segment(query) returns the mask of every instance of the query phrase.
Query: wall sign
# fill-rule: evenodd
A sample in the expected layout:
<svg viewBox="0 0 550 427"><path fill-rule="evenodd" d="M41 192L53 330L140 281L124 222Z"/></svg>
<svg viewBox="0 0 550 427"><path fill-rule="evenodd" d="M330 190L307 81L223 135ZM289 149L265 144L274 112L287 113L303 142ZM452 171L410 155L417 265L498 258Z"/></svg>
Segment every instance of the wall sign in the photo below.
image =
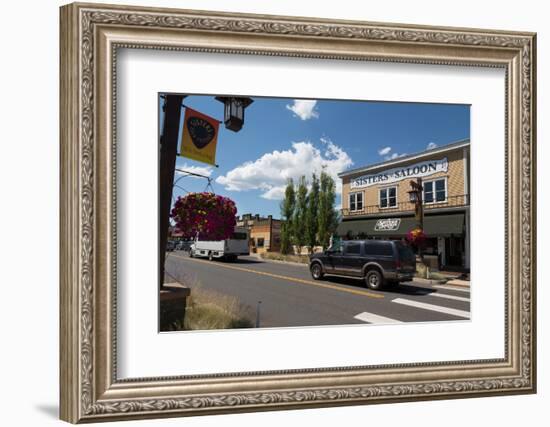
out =
<svg viewBox="0 0 550 427"><path fill-rule="evenodd" d="M431 160L418 163L407 166L390 169L376 174L366 175L353 179L351 181L350 185L352 189L367 187L378 184L386 184L408 179L429 176L439 172L447 172L448 168L448 161L446 157L439 160Z"/></svg>
<svg viewBox="0 0 550 427"><path fill-rule="evenodd" d="M389 218L387 219L379 219L376 223L374 229L376 231L395 231L399 228L401 220L400 218Z"/></svg>

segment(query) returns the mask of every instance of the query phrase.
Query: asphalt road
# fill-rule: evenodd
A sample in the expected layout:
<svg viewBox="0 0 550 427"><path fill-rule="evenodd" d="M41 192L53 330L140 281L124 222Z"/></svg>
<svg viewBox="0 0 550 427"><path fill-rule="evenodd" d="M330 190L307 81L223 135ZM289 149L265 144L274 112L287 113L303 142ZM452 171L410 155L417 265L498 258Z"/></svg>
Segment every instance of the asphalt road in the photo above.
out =
<svg viewBox="0 0 550 427"><path fill-rule="evenodd" d="M167 254L166 273L191 287L198 286L202 288L238 298L241 303L248 306L255 314L260 303L260 327L276 327L354 324L382 324L406 322L449 321L468 321L470 313L470 289L447 286L433 286L411 282L406 282L394 288L374 292L366 288L362 280L332 276L325 276L324 280L316 281L312 279L307 266L264 261L254 257L240 257L236 262L210 261L205 259L189 258L185 252L178 251Z"/></svg>

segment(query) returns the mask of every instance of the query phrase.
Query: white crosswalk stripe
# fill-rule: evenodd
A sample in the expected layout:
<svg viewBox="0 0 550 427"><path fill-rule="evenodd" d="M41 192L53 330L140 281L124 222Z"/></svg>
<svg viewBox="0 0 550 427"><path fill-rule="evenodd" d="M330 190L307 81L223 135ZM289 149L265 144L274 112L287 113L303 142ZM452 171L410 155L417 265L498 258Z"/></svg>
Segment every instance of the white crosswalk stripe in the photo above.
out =
<svg viewBox="0 0 550 427"><path fill-rule="evenodd" d="M436 292L428 294L430 296L443 298L452 300L468 302L470 301L470 298L465 297L461 297L453 295L440 293L439 292Z"/></svg>
<svg viewBox="0 0 550 427"><path fill-rule="evenodd" d="M362 312L355 316L354 318L361 321L373 324L393 324L402 323L401 321L394 319L366 312Z"/></svg>
<svg viewBox="0 0 550 427"><path fill-rule="evenodd" d="M470 313L467 311L455 309L437 305L425 303L407 299L401 298L397 298L391 301L395 303L432 311L449 314L454 316L466 318L470 319Z"/></svg>

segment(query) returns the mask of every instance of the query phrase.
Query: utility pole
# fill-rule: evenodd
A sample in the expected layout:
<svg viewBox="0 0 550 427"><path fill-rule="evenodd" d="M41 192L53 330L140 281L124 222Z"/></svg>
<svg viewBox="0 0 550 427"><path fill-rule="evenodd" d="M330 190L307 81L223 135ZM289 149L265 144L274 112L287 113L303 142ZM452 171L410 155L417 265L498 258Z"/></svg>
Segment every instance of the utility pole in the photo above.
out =
<svg viewBox="0 0 550 427"><path fill-rule="evenodd" d="M162 131L160 138L159 175L159 267L159 288L162 289L164 282L164 269L166 252L166 248L168 237L169 221L173 186L176 160L179 129L181 117L182 102L186 95L172 95L166 94L164 97L164 121Z"/></svg>

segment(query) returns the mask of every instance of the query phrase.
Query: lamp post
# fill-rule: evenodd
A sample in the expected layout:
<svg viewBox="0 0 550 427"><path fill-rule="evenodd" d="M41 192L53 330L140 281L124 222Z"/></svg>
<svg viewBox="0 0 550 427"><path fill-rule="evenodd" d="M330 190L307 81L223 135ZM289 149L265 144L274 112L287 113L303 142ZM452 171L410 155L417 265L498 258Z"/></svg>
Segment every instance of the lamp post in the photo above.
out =
<svg viewBox="0 0 550 427"><path fill-rule="evenodd" d="M415 204L415 218L417 222L418 227L423 230L423 194L422 178L417 178L416 182L411 180L410 183L411 189L408 193L410 202Z"/></svg>
<svg viewBox="0 0 550 427"><path fill-rule="evenodd" d="M164 288L164 267L168 234L171 202L175 171L179 128L181 117L182 102L186 95L169 94L165 94L163 107L164 115L164 120L159 140L159 246L158 250L159 268L159 286L161 290Z"/></svg>
<svg viewBox="0 0 550 427"><path fill-rule="evenodd" d="M424 216L423 215L423 194L422 178L417 178L416 182L411 180L410 183L411 189L408 193L410 202L415 204L415 218L417 225L422 231L424 230L423 223ZM422 250L420 246L418 246L418 254L421 261L423 260L422 255Z"/></svg>
<svg viewBox="0 0 550 427"><path fill-rule="evenodd" d="M246 97L230 97L218 96L214 98L224 104L224 122L226 129L237 132L242 128L244 121L244 115L245 109L254 101L250 98Z"/></svg>

